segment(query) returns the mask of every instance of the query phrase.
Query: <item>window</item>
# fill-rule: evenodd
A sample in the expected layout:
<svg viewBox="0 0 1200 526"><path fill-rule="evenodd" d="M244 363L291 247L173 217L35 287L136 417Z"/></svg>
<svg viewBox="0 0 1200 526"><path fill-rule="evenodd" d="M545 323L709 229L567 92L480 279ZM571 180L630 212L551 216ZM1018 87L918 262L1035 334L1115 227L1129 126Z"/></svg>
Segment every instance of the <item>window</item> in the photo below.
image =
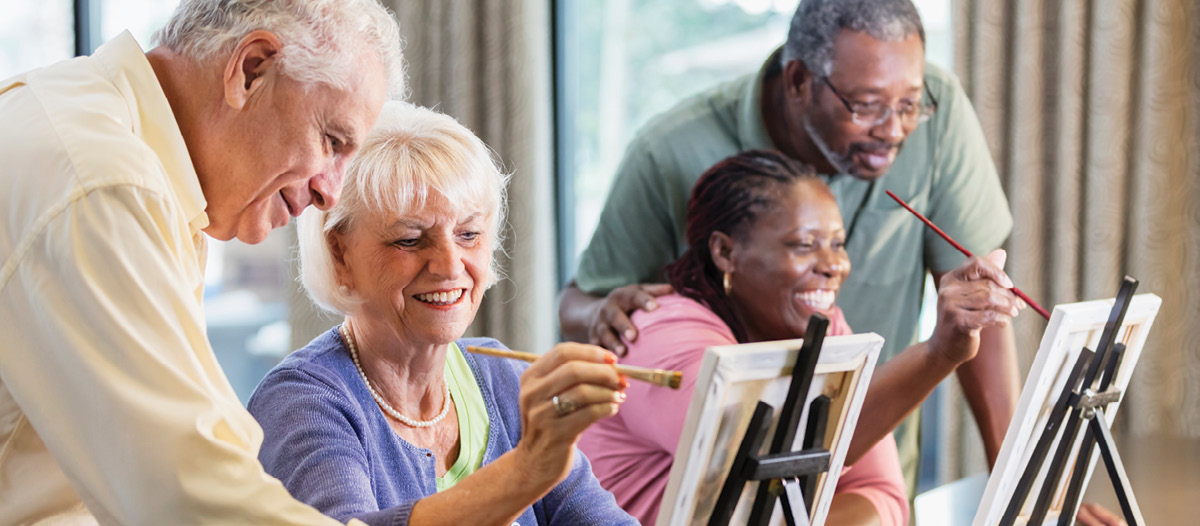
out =
<svg viewBox="0 0 1200 526"><path fill-rule="evenodd" d="M111 39L127 29L147 51L151 46L151 35L165 24L178 4L180 0L98 0L100 7L99 11L100 43Z"/></svg>
<svg viewBox="0 0 1200 526"><path fill-rule="evenodd" d="M72 0L43 0L35 2L27 1L6 3L0 21L0 79L7 78L31 69L74 57L74 38Z"/></svg>
<svg viewBox="0 0 1200 526"><path fill-rule="evenodd" d="M586 246L595 227L616 168L632 135L653 116L666 110L682 99L721 82L756 71L768 55L785 40L790 20L796 6L795 0L615 0L603 2L559 1L555 3L557 130L559 187L560 273L563 283L574 275L579 254ZM946 68L952 67L952 40L948 0L916 0L927 32L927 60Z"/></svg>
<svg viewBox="0 0 1200 526"><path fill-rule="evenodd" d="M90 53L103 42L128 29L143 47L148 47L152 32L163 25L180 0L43 0L37 1L11 2L4 7L4 16L0 16L0 79L70 58L78 54Z"/></svg>
<svg viewBox="0 0 1200 526"><path fill-rule="evenodd" d="M619 0L603 2L557 1L558 138L560 256L560 272L564 280L574 275L577 258L594 230L614 173L632 134L651 117L667 109L686 96L720 82L756 70L768 54L783 41L794 3L790 1L718 0Z"/></svg>

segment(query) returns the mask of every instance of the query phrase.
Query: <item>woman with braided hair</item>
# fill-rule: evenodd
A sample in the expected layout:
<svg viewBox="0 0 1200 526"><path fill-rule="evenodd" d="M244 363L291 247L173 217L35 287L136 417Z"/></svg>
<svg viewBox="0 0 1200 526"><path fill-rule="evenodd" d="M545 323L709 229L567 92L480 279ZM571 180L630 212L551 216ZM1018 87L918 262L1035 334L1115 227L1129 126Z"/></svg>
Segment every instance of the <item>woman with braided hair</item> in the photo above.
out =
<svg viewBox="0 0 1200 526"><path fill-rule="evenodd" d="M775 151L746 151L714 165L697 182L687 208L687 251L665 270L675 293L658 298L658 309L633 314L640 336L629 347L623 363L684 371L684 384L678 392L630 385L628 399L617 416L599 422L584 433L580 443L602 485L614 493L619 504L644 524L654 524L665 487L704 350L712 346L803 337L811 314L820 313L830 318L829 335L846 335L852 331L834 300L851 267L845 249L846 232L834 196L812 169ZM946 276L939 291L938 326L931 340L914 345L876 369L827 521L831 525L867 524L904 525L909 521L906 491L891 430L930 393L936 384L977 353L980 328L1007 323L1020 307L1001 268L1003 253L998 251L987 259L973 258Z"/></svg>

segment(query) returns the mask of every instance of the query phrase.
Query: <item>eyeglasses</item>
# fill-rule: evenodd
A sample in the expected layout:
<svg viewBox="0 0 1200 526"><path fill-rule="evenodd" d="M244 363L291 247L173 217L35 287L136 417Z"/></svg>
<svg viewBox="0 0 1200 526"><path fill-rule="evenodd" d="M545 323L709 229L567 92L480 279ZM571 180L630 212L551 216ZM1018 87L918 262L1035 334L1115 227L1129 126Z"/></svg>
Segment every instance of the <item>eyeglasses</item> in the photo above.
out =
<svg viewBox="0 0 1200 526"><path fill-rule="evenodd" d="M885 122L894 114L898 116L902 124L911 126L929 120L936 111L938 103L929 90L927 86L923 85L923 90L928 96L930 102L926 104L922 102L912 103L903 101L898 109L886 104L878 102L852 102L841 95L825 76L822 80L851 113L853 121L858 124L868 126L877 126Z"/></svg>

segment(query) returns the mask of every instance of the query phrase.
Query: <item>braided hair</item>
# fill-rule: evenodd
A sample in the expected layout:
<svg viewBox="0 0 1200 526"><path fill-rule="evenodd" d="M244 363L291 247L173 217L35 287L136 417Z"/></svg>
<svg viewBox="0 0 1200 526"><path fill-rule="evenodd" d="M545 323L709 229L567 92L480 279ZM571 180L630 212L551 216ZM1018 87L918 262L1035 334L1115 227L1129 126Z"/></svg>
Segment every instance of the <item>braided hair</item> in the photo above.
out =
<svg viewBox="0 0 1200 526"><path fill-rule="evenodd" d="M739 342L746 343L748 338L745 328L734 312L732 303L723 290L722 273L715 265L709 247L709 240L716 231L732 236L739 235L775 203L783 188L802 180L820 181L812 168L775 150L749 150L724 159L707 170L696 183L688 203L686 219L686 236L689 247L682 256L666 268L668 281L678 293L706 305L728 325Z"/></svg>

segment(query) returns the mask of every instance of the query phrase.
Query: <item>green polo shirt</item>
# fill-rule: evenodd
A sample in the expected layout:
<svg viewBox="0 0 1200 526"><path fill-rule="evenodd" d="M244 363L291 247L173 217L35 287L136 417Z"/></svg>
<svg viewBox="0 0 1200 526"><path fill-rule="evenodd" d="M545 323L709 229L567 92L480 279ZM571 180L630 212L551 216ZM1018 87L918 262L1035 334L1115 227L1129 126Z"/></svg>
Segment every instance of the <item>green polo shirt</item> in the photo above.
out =
<svg viewBox="0 0 1200 526"><path fill-rule="evenodd" d="M877 332L887 340L880 359L888 359L916 341L926 271L949 272L966 258L887 196L885 190L893 191L971 251L981 255L1001 246L1012 229L1011 214L975 112L955 76L927 63L924 82L939 104L936 114L909 135L889 172L878 180L867 196L869 183L845 174L823 177L835 196L848 229L860 205L862 209L847 248L853 268L836 301L856 332ZM777 61L778 50L758 72L723 84L685 100L650 121L633 139L621 164L590 243L581 256L576 281L581 289L598 296L626 284L664 282L663 269L687 249L685 231L687 202L693 185L710 166L729 156L749 149L775 149L761 116L762 86L770 65ZM909 450L906 473L914 473L915 429L897 430L902 451Z"/></svg>

